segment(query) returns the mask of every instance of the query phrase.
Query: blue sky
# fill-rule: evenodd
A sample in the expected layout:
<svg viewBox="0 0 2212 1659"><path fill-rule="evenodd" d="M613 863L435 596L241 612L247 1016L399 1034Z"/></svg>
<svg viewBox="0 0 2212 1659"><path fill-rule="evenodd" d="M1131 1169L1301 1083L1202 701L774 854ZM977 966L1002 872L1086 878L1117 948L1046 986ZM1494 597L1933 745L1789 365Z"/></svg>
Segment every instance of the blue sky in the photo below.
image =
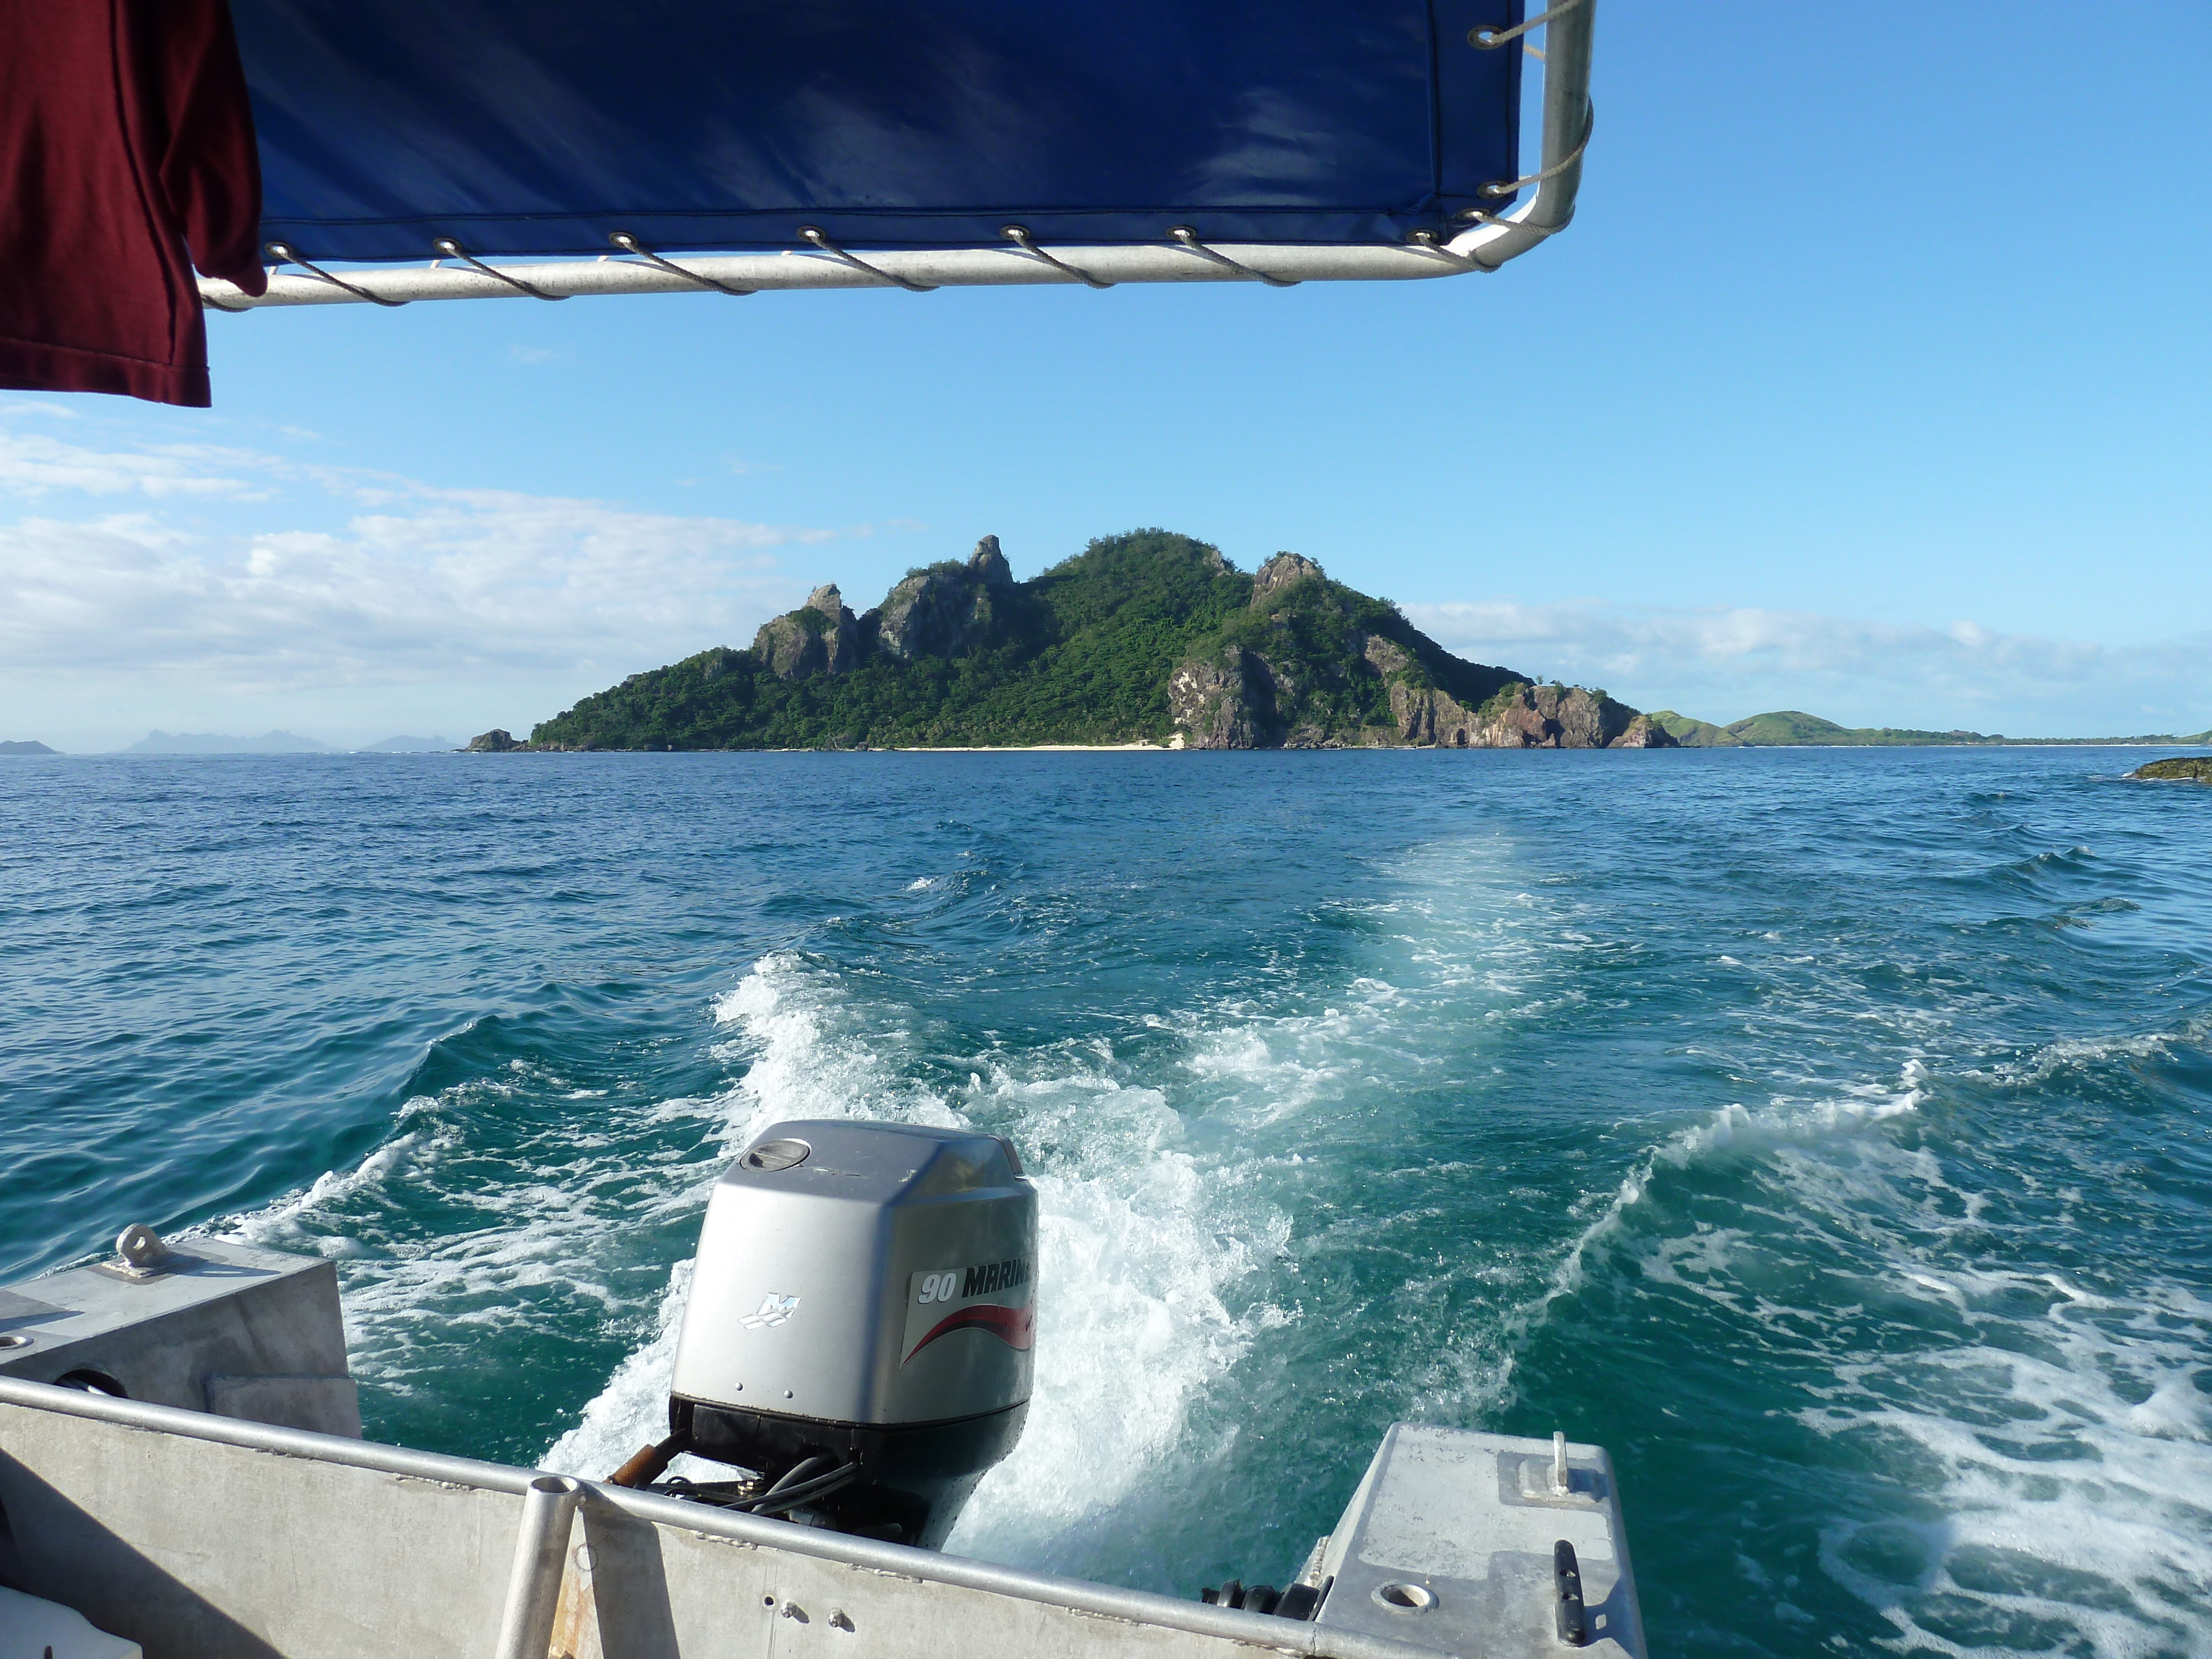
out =
<svg viewBox="0 0 2212 1659"><path fill-rule="evenodd" d="M1024 577L1115 530L1158 524L1211 539L1248 569L1279 548L1304 552L1474 657L1719 720L1793 706L1844 720L2065 736L2212 726L2212 386L2204 180L2212 175L2212 9L2171 0L2112 14L2041 3L1937 5L1892 15L1725 0L1684 12L1611 2L1598 25L1597 127L1576 228L1497 276L1423 283L695 296L307 309L211 319L215 410L0 394L0 735L94 750L168 731L301 730L338 743L526 726L617 678L751 632L823 580L862 609L906 568L996 534Z"/></svg>

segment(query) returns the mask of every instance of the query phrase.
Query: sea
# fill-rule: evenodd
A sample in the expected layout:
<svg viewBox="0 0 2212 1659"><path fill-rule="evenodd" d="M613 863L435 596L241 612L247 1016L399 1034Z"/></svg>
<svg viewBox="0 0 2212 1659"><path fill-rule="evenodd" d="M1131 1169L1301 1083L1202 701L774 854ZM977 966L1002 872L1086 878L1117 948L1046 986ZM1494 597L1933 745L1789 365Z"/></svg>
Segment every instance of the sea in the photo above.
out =
<svg viewBox="0 0 2212 1659"><path fill-rule="evenodd" d="M1225 1577L1287 1583L1395 1419L1597 1442L1612 1452L1654 1655L2212 1655L2212 788L2127 781L2143 750L1990 748L1596 752L961 753L58 757L0 763L0 1279L88 1259L130 1221L334 1260L371 1437L600 1477L658 1432L704 1200L725 1162L777 1120L849 1116L988 1128L1016 1142L1042 1196L1036 1395L1024 1441L981 1486L949 1546L962 1554L1189 1596Z"/></svg>

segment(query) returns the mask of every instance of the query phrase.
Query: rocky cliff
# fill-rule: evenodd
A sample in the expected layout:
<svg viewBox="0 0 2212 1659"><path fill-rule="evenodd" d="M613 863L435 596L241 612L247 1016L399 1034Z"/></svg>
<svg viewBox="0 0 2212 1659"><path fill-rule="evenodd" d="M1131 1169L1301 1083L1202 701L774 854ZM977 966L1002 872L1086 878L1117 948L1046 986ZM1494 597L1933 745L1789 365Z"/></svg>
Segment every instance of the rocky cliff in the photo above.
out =
<svg viewBox="0 0 2212 1659"><path fill-rule="evenodd" d="M1530 684L1506 670L1486 668L1450 657L1391 608L1328 580L1318 563L1285 552L1268 560L1254 577L1248 614L1176 665L1168 684L1170 718L1187 746L1209 749L1401 745L1510 748L1668 747L1674 741L1661 726L1601 691Z"/></svg>
<svg viewBox="0 0 2212 1659"><path fill-rule="evenodd" d="M802 606L762 626L749 651L718 648L627 680L537 727L531 747L551 748L847 747L1148 741L1205 749L1373 746L1565 748L1671 746L1665 729L1600 691L1537 684L1523 674L1460 659L1415 629L1395 606L1336 583L1310 558L1282 552L1248 576L1208 544L1158 530L1104 538L1030 581L1017 582L995 537L984 537L969 557L908 572L878 605L855 617L834 584L817 588Z"/></svg>
<svg viewBox="0 0 2212 1659"><path fill-rule="evenodd" d="M965 565L950 561L910 574L893 587L882 604L861 619L862 630L879 650L895 661L909 662L924 656L952 657L989 639L1000 618L999 605L1015 586L1011 570L994 535L983 537Z"/></svg>
<svg viewBox="0 0 2212 1659"><path fill-rule="evenodd" d="M860 631L853 612L843 605L839 588L832 583L816 588L801 608L765 623L757 634L752 649L763 667L781 679L792 680L812 675L848 673L859 664L862 652Z"/></svg>

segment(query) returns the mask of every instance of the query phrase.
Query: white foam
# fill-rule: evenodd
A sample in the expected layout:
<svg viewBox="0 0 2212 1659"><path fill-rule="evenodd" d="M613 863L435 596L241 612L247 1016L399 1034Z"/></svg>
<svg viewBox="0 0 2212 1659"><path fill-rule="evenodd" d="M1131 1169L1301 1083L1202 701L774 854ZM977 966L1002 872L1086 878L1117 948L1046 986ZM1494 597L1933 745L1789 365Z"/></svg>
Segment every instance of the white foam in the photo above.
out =
<svg viewBox="0 0 2212 1659"><path fill-rule="evenodd" d="M1752 1155L1790 1145L1815 1145L1832 1137L1850 1136L1919 1109L1930 1078L1924 1062L1915 1057L1902 1066L1896 1086L1849 1085L1808 1101L1776 1100L1757 1113L1735 1102L1669 1133L1642 1158L1565 1252L1543 1293L1508 1322L1517 1328L1544 1317L1553 1302L1583 1285L1589 1254L1620 1231L1629 1211L1644 1201L1655 1172L1662 1165L1685 1170L1701 1160L1722 1155Z"/></svg>
<svg viewBox="0 0 2212 1659"><path fill-rule="evenodd" d="M2052 1285L2050 1277L1998 1273L1941 1274L1916 1275L1991 1340L1843 1368L1835 1400L1799 1417L1821 1436L1852 1442L1893 1480L1923 1495L1927 1520L1839 1521L1820 1533L1821 1569L1893 1626L1899 1650L1959 1654L1984 1650L1954 1641L1962 1600L1977 1610L1967 1624L2045 1632L2050 1650L2110 1659L2212 1650L2212 1443L2205 1398L2192 1378L2212 1338L2212 1308L2180 1286L2154 1285L2137 1297L2087 1298ZM2018 1310L2022 1298L2050 1298L2046 1316L2025 1329Z"/></svg>
<svg viewBox="0 0 2212 1659"><path fill-rule="evenodd" d="M257 1211L233 1217L207 1230L212 1235L265 1248L297 1250L304 1248L331 1257L362 1254L362 1244L342 1232L314 1231L310 1222L331 1211L338 1201L383 1183L410 1159L423 1145L423 1131L407 1131L374 1150L350 1171L326 1170L305 1189Z"/></svg>
<svg viewBox="0 0 2212 1659"><path fill-rule="evenodd" d="M623 1361L605 1389L585 1408L577 1425L556 1440L540 1462L549 1471L602 1480L646 1444L656 1443L666 1434L669 1385L682 1314L695 1262L688 1258L672 1268L668 1288L659 1304L654 1336ZM697 1477L695 1459L678 1458L673 1472Z"/></svg>
<svg viewBox="0 0 2212 1659"><path fill-rule="evenodd" d="M512 1121L478 1127L489 1106L533 1090L566 1089L526 1062L408 1101L398 1114L398 1133L349 1170L326 1172L301 1192L212 1225L215 1235L285 1249L311 1249L338 1260L351 1370L398 1395L427 1386L451 1360L455 1331L532 1333L545 1317L546 1299L580 1304L601 1319L628 1312L627 1297L609 1280L600 1245L612 1228L699 1202L716 1160L695 1156L651 1169L660 1191L641 1204L635 1156L629 1135L604 1119L566 1115L529 1130L518 1146ZM727 1103L686 1100L623 1115L645 1121L674 1113L726 1118ZM426 1206L450 1218L437 1231L424 1233L416 1218ZM487 1133L501 1143L495 1151L475 1144ZM495 1161L497 1179L485 1179L484 1164Z"/></svg>
<svg viewBox="0 0 2212 1659"><path fill-rule="evenodd" d="M1022 1443L980 1487L948 1547L997 1559L1061 1565L1053 1540L1122 1502L1170 1459L1201 1461L1221 1449L1188 1443L1189 1408L1215 1387L1244 1355L1255 1332L1284 1316L1265 1302L1231 1310L1224 1294L1287 1237L1287 1220L1264 1204L1241 1203L1224 1185L1224 1170L1182 1149L1182 1122L1156 1089L1118 1087L1059 1050L1047 1075L1024 1079L996 1066L979 1093L979 1103L1008 1109L1018 1138L1080 1149L1035 1172L1040 1199L1039 1341L1035 1395Z"/></svg>
<svg viewBox="0 0 2212 1659"><path fill-rule="evenodd" d="M2176 1031L2124 1034L2093 1038L2067 1038L2044 1044L2022 1059L2001 1062L1988 1073L2001 1082L2013 1085L2043 1083L2063 1073L2093 1067L2109 1060L2149 1060L2165 1057L2175 1045L2200 1046L2212 1035L2212 1021L2195 1021Z"/></svg>
<svg viewBox="0 0 2212 1659"><path fill-rule="evenodd" d="M1887 1649L1949 1654L2060 1653L2105 1659L2212 1651L2212 1412L2196 1376L2212 1346L2212 1304L2172 1283L2091 1290L2063 1273L1971 1266L1988 1253L1988 1194L1974 1191L1921 1139L1881 1132L1923 1104L1933 1079L1916 1060L1890 1086L1850 1089L1754 1111L1733 1104L1678 1131L1651 1152L1592 1222L1526 1318L1538 1321L1618 1252L1642 1295L1693 1297L1760 1326L1818 1402L1793 1413L1812 1432L1849 1448L1841 1462L1864 1487L1818 1534L1821 1572L1889 1625ZM1930 1308L1917 1338L1869 1351L1862 1335L1827 1346L1838 1310L1820 1299L1828 1283ZM2044 1049L2016 1075L2025 1082L2045 1066L2140 1054L2155 1037ZM1730 1224L1707 1177L1737 1164L1750 1176ZM1800 1306L1778 1304L1778 1247L1800 1263ZM1658 1182L1669 1182L1666 1223L1650 1227L1644 1209ZM1684 1230L1684 1194L1705 1194Z"/></svg>

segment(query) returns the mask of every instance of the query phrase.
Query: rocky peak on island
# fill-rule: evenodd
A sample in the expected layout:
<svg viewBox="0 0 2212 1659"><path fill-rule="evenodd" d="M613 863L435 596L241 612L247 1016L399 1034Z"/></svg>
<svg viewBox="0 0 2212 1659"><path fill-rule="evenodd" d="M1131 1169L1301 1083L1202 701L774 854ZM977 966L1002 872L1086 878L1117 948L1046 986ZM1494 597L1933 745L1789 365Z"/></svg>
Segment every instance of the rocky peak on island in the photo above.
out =
<svg viewBox="0 0 2212 1659"><path fill-rule="evenodd" d="M1253 580L1252 605L1259 607L1275 593L1300 580L1322 577L1324 574L1320 565L1301 556L1288 552L1279 552L1262 564Z"/></svg>
<svg viewBox="0 0 2212 1659"><path fill-rule="evenodd" d="M1632 748L1674 746L1664 727L1600 690L1541 683L1528 674L1461 659L1414 627L1395 605L1334 582L1314 559L1279 551L1247 575L1210 544L1158 529L1105 538L1027 581L1017 581L996 536L982 537L970 555L908 571L876 606L855 617L834 584L817 587L804 605L762 626L750 651L716 647L590 696L533 732L532 747L659 749L913 746L1147 742L1195 749L1383 747Z"/></svg>
<svg viewBox="0 0 2212 1659"><path fill-rule="evenodd" d="M834 583L817 586L801 607L763 625L757 632L752 649L763 665L777 678L788 680L815 674L841 674L857 666L861 653L859 625L852 611L843 605L840 590Z"/></svg>
<svg viewBox="0 0 2212 1659"><path fill-rule="evenodd" d="M970 556L969 566L971 572L989 586L1009 587L1014 584L1011 567L1001 551L999 538L994 534L987 534L981 538Z"/></svg>
<svg viewBox="0 0 2212 1659"><path fill-rule="evenodd" d="M965 566L951 560L911 573L893 587L881 605L861 618L861 628L884 653L907 663L923 656L951 656L989 636L998 616L994 600L1013 589L1013 579L995 534L981 538Z"/></svg>

